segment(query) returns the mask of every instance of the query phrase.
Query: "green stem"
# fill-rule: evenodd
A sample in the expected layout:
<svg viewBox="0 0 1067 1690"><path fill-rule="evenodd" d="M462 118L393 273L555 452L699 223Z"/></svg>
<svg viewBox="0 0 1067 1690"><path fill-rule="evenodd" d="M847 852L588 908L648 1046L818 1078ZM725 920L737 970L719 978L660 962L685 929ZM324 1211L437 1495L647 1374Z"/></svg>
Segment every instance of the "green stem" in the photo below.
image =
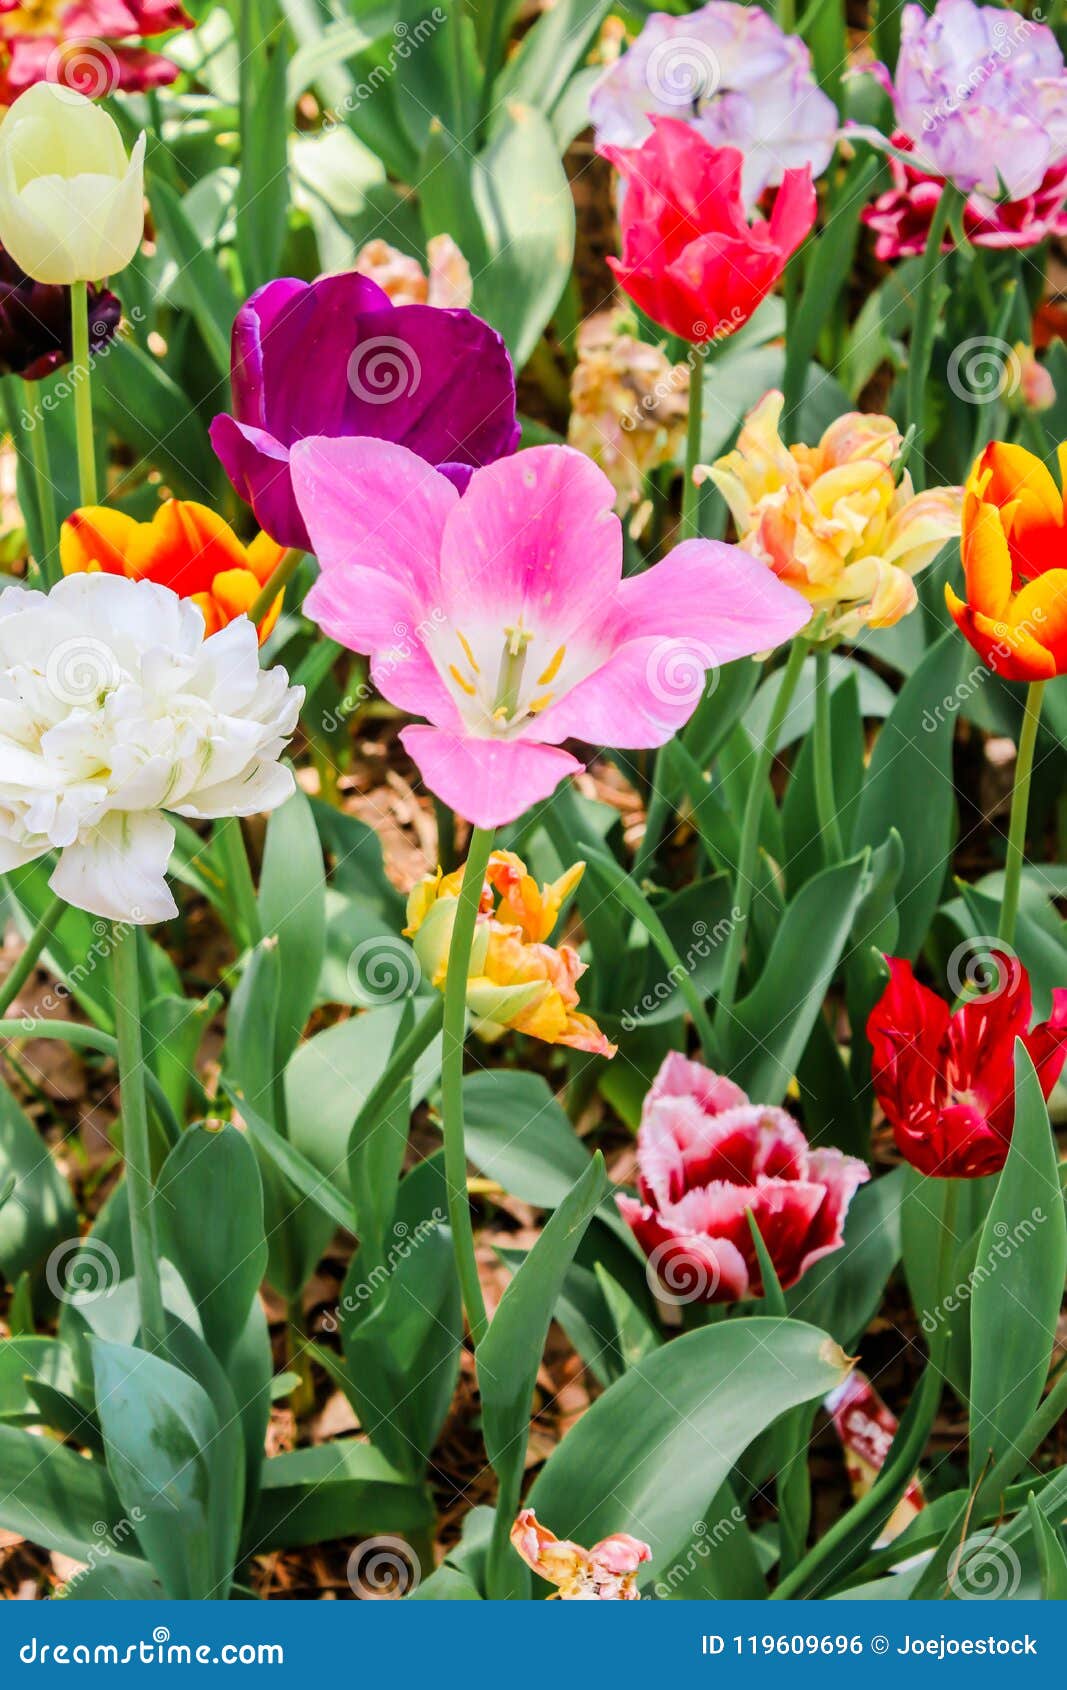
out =
<svg viewBox="0 0 1067 1690"><path fill-rule="evenodd" d="M436 991L424 1013L393 1052L385 1068L372 1087L360 1109L349 1136L349 1158L353 1156L353 1146L365 1143L387 1114L401 1085L441 1030L443 1021L444 999ZM355 1230L360 1237L362 1248L366 1248L365 1230L357 1214Z"/></svg>
<svg viewBox="0 0 1067 1690"><path fill-rule="evenodd" d="M489 0L489 17L483 54L484 71L479 99L477 123L477 141L482 142L492 104L493 88L498 74L504 45L503 30L505 7L504 0Z"/></svg>
<svg viewBox="0 0 1067 1690"><path fill-rule="evenodd" d="M814 751L814 780L817 819L827 865L831 866L841 861L843 848L834 792L829 663L829 649L821 643L815 647Z"/></svg>
<svg viewBox="0 0 1067 1690"><path fill-rule="evenodd" d="M1025 858L1025 847L1034 754L1046 681L1035 681L1030 683L1025 699L1023 722L1019 740L1011 805L1003 898L997 936L1009 950L1013 944L1019 901L1022 870Z"/></svg>
<svg viewBox="0 0 1067 1690"><path fill-rule="evenodd" d="M467 980L479 905L493 842L493 830L476 828L472 831L466 866L457 903L449 951L444 997L442 1079L442 1112L448 1206L458 1277L473 1341L477 1348L489 1327L476 1262L467 1185L463 1093L463 1060L465 1043Z"/></svg>
<svg viewBox="0 0 1067 1690"><path fill-rule="evenodd" d="M289 548L284 553L278 564L249 607L248 616L253 623L258 624L266 614L277 596L288 585L306 554L300 548Z"/></svg>
<svg viewBox="0 0 1067 1690"><path fill-rule="evenodd" d="M154 1194L151 1170L140 1003L140 988L137 928L119 921L113 925L113 974L122 1125L130 1229L143 1345L152 1352L165 1351L165 1327L153 1206Z"/></svg>
<svg viewBox="0 0 1067 1690"><path fill-rule="evenodd" d="M696 346L690 352L690 374L686 453L681 524L681 539L699 536L699 513L700 491L693 478L695 468L700 461L702 432L705 348Z"/></svg>
<svg viewBox="0 0 1067 1690"><path fill-rule="evenodd" d="M954 186L946 184L935 209L924 252L916 292L915 313L908 359L906 390L906 417L909 430L914 429L909 464L916 490L921 491L925 484L924 437L925 392L929 373L937 322L936 274L942 258L941 246L954 204L962 197Z"/></svg>
<svg viewBox="0 0 1067 1690"><path fill-rule="evenodd" d="M37 403L32 384L24 381L22 385L26 415L32 419L32 426L23 426L23 436L29 438L29 449L34 472L43 555L40 561L41 572L47 584L52 585L56 577L53 572L58 552L59 532L49 450L43 411L36 415Z"/></svg>
<svg viewBox="0 0 1067 1690"><path fill-rule="evenodd" d="M240 819L236 816L228 816L220 819L214 830L213 839L239 928L237 938L243 949L256 945L262 935L258 903Z"/></svg>
<svg viewBox="0 0 1067 1690"><path fill-rule="evenodd" d="M0 1017L2 1017L28 979L67 905L62 896L56 895L52 899L36 925L21 955L0 989Z"/></svg>
<svg viewBox="0 0 1067 1690"><path fill-rule="evenodd" d="M93 431L89 346L87 282L71 283L72 338L73 360L72 381L74 389L75 414L80 501L83 507L98 503L95 445Z"/></svg>
<svg viewBox="0 0 1067 1690"><path fill-rule="evenodd" d="M26 1017L0 1020L0 1039L20 1040L47 1039L59 1040L77 1048L94 1050L110 1058L118 1058L117 1041L112 1035L97 1028L78 1023ZM158 1118L171 1144L177 1142L182 1129L164 1090L151 1070L145 1070L145 1080Z"/></svg>
<svg viewBox="0 0 1067 1690"><path fill-rule="evenodd" d="M756 765L748 791L743 815L735 889L734 907L737 912L727 940L722 977L716 1006L714 1027L720 1043L732 1015L748 929L759 849L760 827L768 782L781 728L788 712L808 651L807 641L798 637L793 643L779 685L765 736L756 753Z"/></svg>

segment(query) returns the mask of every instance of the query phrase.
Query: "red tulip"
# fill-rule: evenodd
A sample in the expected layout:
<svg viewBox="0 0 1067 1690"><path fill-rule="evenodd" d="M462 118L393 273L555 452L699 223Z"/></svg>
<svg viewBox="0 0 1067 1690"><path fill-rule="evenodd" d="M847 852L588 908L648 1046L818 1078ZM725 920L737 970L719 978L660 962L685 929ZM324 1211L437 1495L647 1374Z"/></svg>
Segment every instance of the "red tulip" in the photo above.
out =
<svg viewBox="0 0 1067 1690"><path fill-rule="evenodd" d="M605 146L600 149L626 181L621 208L622 258L607 260L623 290L656 322L689 342L699 343L729 335L743 325L779 279L789 258L810 231L816 215L816 198L809 166L785 171L769 219L749 223L741 192L743 156L736 148L714 146L679 119L652 116L653 132L638 149Z"/></svg>
<svg viewBox="0 0 1067 1690"><path fill-rule="evenodd" d="M761 1295L763 1286L748 1216L752 1213L783 1288L792 1286L814 1262L843 1244L843 1223L855 1189L870 1176L866 1164L835 1149L811 1149L800 1127L782 1108L752 1104L739 1086L699 1064L673 1052L665 1061L645 1101L638 1141L639 1188L643 1202L621 1195L617 1205L647 1256L660 1298L673 1303L728 1302Z"/></svg>
<svg viewBox="0 0 1067 1690"><path fill-rule="evenodd" d="M1067 989L1055 990L1051 1018L1030 1030L1032 1003L1029 979L1019 960L1002 952L992 952L1000 977L999 987L969 1001L953 1014L945 1000L916 981L909 962L889 957L890 981L868 1020L867 1033L874 1052L873 1086L901 1153L919 1172L940 1177L974 1178L1000 1171L1005 1161L1014 1121L1014 1045L1020 1037L1034 1062L1045 1098L1049 1096L1067 1058Z"/></svg>

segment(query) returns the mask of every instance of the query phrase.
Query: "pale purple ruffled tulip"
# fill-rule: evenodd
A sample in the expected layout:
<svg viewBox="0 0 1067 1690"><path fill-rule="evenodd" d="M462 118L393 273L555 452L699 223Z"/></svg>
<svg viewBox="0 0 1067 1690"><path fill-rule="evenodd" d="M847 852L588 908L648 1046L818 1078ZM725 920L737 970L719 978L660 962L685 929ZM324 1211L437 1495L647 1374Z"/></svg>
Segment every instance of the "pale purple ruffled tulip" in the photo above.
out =
<svg viewBox="0 0 1067 1690"><path fill-rule="evenodd" d="M1067 157L1067 77L1061 52L1051 29L1005 9L977 6L970 0L940 0L931 15L916 3L903 7L900 54L893 78L881 64L873 69L892 99L898 126L912 142L916 164L956 184L964 192L1017 201L1037 193L1048 173Z"/></svg>
<svg viewBox="0 0 1067 1690"><path fill-rule="evenodd" d="M632 750L662 746L686 722L703 695L705 671L788 640L810 617L808 602L736 546L705 540L687 540L645 573L622 579L623 538L612 483L585 455L564 446L535 447L475 472L462 499L451 481L403 447L372 439L307 439L292 449L292 483L322 571L303 608L333 639L371 658L370 675L381 693L399 708L428 719L400 735L430 790L479 827L511 822L583 765L560 746L569 738Z"/></svg>
<svg viewBox="0 0 1067 1690"><path fill-rule="evenodd" d="M745 155L741 189L749 210L768 187L780 185L786 170L810 165L814 177L826 170L840 125L835 105L814 83L809 50L798 37L785 35L763 9L726 0L715 0L682 17L653 12L630 49L603 74L593 91L589 106L598 144L636 148L652 133L652 114L685 120L716 146L735 146Z"/></svg>
<svg viewBox="0 0 1067 1690"><path fill-rule="evenodd" d="M311 284L283 277L257 290L239 311L233 327L231 369L233 414L217 416L210 427L213 446L237 492L253 507L259 526L280 544L309 550L309 541L292 488L288 464L291 446L307 436L368 436L401 443L449 476L462 491L473 470L515 450L521 433L515 417L515 373L501 337L471 311L416 304L394 306L382 289L367 277L353 272L323 277Z"/></svg>

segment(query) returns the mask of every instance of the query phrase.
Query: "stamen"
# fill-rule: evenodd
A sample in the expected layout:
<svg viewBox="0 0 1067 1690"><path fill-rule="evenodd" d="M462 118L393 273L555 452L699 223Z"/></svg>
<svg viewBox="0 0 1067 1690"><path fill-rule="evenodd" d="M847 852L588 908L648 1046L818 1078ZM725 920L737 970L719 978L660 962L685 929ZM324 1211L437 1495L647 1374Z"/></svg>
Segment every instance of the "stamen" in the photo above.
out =
<svg viewBox="0 0 1067 1690"><path fill-rule="evenodd" d="M550 684L557 674L563 662L566 652L566 646L561 644L547 667L538 678L537 685L546 686Z"/></svg>
<svg viewBox="0 0 1067 1690"><path fill-rule="evenodd" d="M451 664L449 671L450 674L457 684L466 694L472 698L476 696L476 688L463 675L455 664Z"/></svg>
<svg viewBox="0 0 1067 1690"><path fill-rule="evenodd" d="M455 631L471 669L476 674L480 674L480 667L476 659L469 643L462 631L457 628Z"/></svg>

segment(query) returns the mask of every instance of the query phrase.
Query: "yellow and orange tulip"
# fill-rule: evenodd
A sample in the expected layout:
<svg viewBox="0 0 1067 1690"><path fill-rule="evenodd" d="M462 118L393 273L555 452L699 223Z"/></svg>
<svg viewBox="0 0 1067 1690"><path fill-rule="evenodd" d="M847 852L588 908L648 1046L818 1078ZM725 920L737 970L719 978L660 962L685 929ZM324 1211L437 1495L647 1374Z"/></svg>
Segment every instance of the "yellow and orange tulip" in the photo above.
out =
<svg viewBox="0 0 1067 1690"><path fill-rule="evenodd" d="M471 954L466 1001L477 1033L491 1041L510 1028L553 1044L561 1044L608 1057L616 1051L591 1017L579 1011L576 983L585 969L573 947L545 943L557 920L563 902L581 879L585 864L575 864L553 883L539 887L520 858L508 851L496 851L490 857ZM454 920L463 876L463 869L445 876L439 871L420 880L409 895L405 935L412 939L422 971L438 989L444 989Z"/></svg>
<svg viewBox="0 0 1067 1690"><path fill-rule="evenodd" d="M241 615L246 614L284 555L284 549L262 532L247 547L220 516L199 503L174 499L163 502L150 521L142 522L110 507L88 506L76 510L63 525L59 553L64 574L99 571L138 580L148 579L196 602L204 617L208 636ZM277 620L283 596L280 592L257 627L262 644Z"/></svg>
<svg viewBox="0 0 1067 1690"><path fill-rule="evenodd" d="M946 601L952 618L988 667L1007 681L1038 682L1067 673L1067 512L1064 494L1044 462L1021 446L994 441L985 448L967 480L964 499L962 556L966 599L946 585ZM1059 448L1061 481L1067 474L1067 442Z"/></svg>
<svg viewBox="0 0 1067 1690"><path fill-rule="evenodd" d="M779 432L784 397L772 390L746 418L736 449L696 475L713 481L729 504L741 545L808 600L826 638L854 639L863 628L893 626L918 603L914 577L934 559L945 543L959 534L962 488L941 486L915 495L906 470L898 476L903 439L890 417L852 412L835 419L815 446L785 446Z"/></svg>

